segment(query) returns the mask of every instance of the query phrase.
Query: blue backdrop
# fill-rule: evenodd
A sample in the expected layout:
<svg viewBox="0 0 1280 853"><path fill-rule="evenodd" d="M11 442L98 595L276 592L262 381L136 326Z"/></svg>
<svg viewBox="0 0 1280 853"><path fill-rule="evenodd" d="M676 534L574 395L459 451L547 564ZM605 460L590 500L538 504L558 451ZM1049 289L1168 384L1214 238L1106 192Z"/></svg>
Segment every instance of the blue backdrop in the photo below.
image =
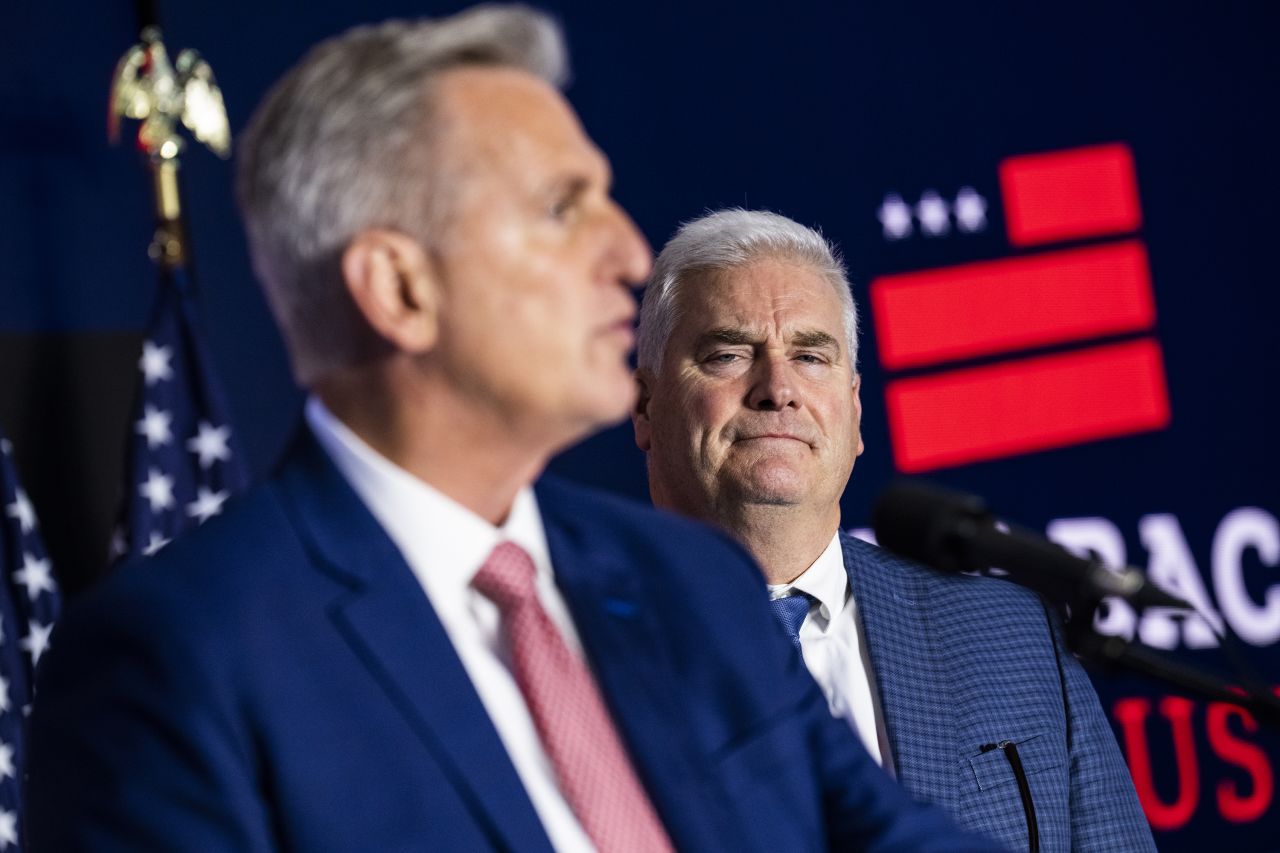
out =
<svg viewBox="0 0 1280 853"><path fill-rule="evenodd" d="M844 250L861 310L865 452L842 503L848 527L864 527L875 495L899 470L916 469L947 485L980 493L1008 518L1150 572L1243 634L1247 657L1272 685L1280 671L1280 456L1273 450L1277 384L1275 237L1279 224L1277 15L1268 3L870 4L707 2L620 4L568 0L545 4L563 18L576 72L568 94L616 170L616 196L658 247L681 220L727 204L774 209L820 228ZM0 11L0 258L0 416L72 588L91 579L116 494L139 336L155 298L157 277L145 253L151 230L149 183L132 145L107 146L104 107L114 61L137 37L132 3L51 0ZM1099 674L1096 680L1164 850L1272 850L1280 824L1274 791L1280 740L1225 707L1181 700L1145 679ZM223 380L242 445L260 473L282 445L299 408L279 340L250 272L230 190L231 165L192 148L182 162L212 361ZM197 47L213 65L237 131L271 82L314 41L362 20L453 11L462 3L313 0L184 0L161 8L169 48ZM554 461L559 473L645 499L644 463L625 426L596 436ZM1012 294L990 329L956 351L931 353L918 321L931 307L968 329L962 279L982 260L987 295ZM1154 613L1141 622L1113 607L1101 624L1112 633L1131 633L1205 667L1221 668L1220 654L1199 623ZM872 310L872 291L911 282L894 275L929 270L937 292L907 312ZM1075 278L1064 273L1088 251L1125 244L1146 250L1142 264ZM1057 288L1050 302L1013 299L1020 272L1038 260ZM947 404L945 424L889 413L894 393ZM915 362L887 351L889 334L921 342ZM1017 228L1028 219L1049 223L1048 236L1028 238ZM1120 356L1136 347L1149 357L1139 367ZM1060 152L1059 159L1016 160L1038 152ZM1074 327L1050 327L1073 308ZM1031 181L1041 195L1017 196Z"/></svg>

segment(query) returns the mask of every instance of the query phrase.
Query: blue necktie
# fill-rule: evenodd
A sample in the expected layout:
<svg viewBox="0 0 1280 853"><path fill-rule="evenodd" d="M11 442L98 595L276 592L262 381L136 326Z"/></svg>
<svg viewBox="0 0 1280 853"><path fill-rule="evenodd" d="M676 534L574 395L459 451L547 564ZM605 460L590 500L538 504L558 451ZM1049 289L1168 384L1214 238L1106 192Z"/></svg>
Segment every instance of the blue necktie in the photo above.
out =
<svg viewBox="0 0 1280 853"><path fill-rule="evenodd" d="M799 638L799 630L810 608L811 600L808 595L799 592L785 597L773 599L770 602L776 616L797 650L802 650Z"/></svg>

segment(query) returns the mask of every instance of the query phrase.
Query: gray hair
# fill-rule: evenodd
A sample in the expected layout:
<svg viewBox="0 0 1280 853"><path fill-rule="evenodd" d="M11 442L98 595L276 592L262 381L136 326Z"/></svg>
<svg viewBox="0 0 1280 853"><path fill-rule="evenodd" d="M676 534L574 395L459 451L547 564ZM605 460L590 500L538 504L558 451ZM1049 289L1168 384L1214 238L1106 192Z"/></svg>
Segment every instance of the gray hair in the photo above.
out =
<svg viewBox="0 0 1280 853"><path fill-rule="evenodd" d="M526 7L483 5L443 19L394 20L353 28L316 46L269 91L240 138L236 187L253 263L289 349L295 377L305 385L376 350L378 342L344 288L340 256L353 237L370 227L397 230L429 246L445 225L441 197L448 197L431 144L439 127L433 83L443 71L470 66L508 67L526 71L559 88L568 77L567 51L559 27L549 16Z"/></svg>
<svg viewBox="0 0 1280 853"><path fill-rule="evenodd" d="M681 310L679 294L693 274L720 271L741 267L763 258L783 259L808 266L830 283L840 300L851 368L857 370L857 313L845 267L836 250L819 232L776 213L733 208L710 213L683 224L658 255L644 293L640 314L637 349L637 365L656 374L660 371L666 345L679 319Z"/></svg>

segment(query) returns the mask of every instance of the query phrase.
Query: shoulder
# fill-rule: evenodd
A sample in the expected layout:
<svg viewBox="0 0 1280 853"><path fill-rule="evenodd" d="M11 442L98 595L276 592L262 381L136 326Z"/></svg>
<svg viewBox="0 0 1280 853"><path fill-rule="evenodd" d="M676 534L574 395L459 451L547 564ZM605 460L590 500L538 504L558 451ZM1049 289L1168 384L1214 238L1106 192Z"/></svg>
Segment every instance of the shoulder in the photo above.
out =
<svg viewBox="0 0 1280 853"><path fill-rule="evenodd" d="M943 573L898 556L879 546L841 532L840 538L846 569L855 585L893 584L912 588L934 609L946 613L965 611L982 614L998 623L1021 623L1045 632L1049 627L1046 604L1039 594L999 577Z"/></svg>
<svg viewBox="0 0 1280 853"><path fill-rule="evenodd" d="M299 548L278 495L270 484L263 484L229 502L222 514L171 542L153 556L133 558L115 567L69 607L58 625L58 634L137 633L144 635L194 635L204 627L211 628L239 612L266 605L268 588L287 589L291 567L299 564Z"/></svg>
<svg viewBox="0 0 1280 853"><path fill-rule="evenodd" d="M224 512L184 534L151 557L132 560L118 568L119 575L126 578L150 574L150 581L155 582L155 575L174 575L174 582L199 585L214 582L223 585L230 575L259 573L250 571L250 564L280 551L283 542L292 540L290 516L274 482L267 480L228 502Z"/></svg>
<svg viewBox="0 0 1280 853"><path fill-rule="evenodd" d="M539 508L547 523L578 530L585 535L592 534L625 540L646 547L668 548L690 546L730 551L742 555L745 551L722 532L708 525L615 494L545 475L536 485Z"/></svg>
<svg viewBox="0 0 1280 853"><path fill-rule="evenodd" d="M650 577L683 588L702 585L712 589L724 583L740 588L736 581L743 581L749 595L759 594L764 584L759 570L746 549L718 528L613 494L546 476L537 482L536 494L549 539L606 562L626 564Z"/></svg>
<svg viewBox="0 0 1280 853"><path fill-rule="evenodd" d="M653 524L691 530L707 530L704 526L647 504L612 492L578 483L551 475L543 475L534 485L540 508L544 512L559 516L570 514L589 517L606 518L630 526L642 526Z"/></svg>
<svg viewBox="0 0 1280 853"><path fill-rule="evenodd" d="M893 572L923 578L928 576L929 570L918 564L899 557L881 547L854 536L843 530L838 534L846 567L852 570L870 567L882 568Z"/></svg>

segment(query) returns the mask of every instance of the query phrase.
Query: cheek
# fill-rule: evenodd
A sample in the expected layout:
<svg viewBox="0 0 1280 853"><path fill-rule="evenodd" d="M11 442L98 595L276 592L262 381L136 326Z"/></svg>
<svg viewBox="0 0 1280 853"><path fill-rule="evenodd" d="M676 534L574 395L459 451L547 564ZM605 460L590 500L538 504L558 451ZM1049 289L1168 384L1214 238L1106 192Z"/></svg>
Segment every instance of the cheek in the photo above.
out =
<svg viewBox="0 0 1280 853"><path fill-rule="evenodd" d="M736 410L730 399L718 389L712 389L696 383L682 388L669 405L681 425L687 443L705 453L716 453L722 445L725 428Z"/></svg>
<svg viewBox="0 0 1280 853"><path fill-rule="evenodd" d="M839 419L840 452L849 456L850 464L862 451L862 445L860 425L860 408L856 405L840 410L833 415Z"/></svg>
<svg viewBox="0 0 1280 853"><path fill-rule="evenodd" d="M494 221L482 229L468 229L458 242L456 249L447 256L444 269L446 309L455 316L470 334L481 335L491 343L510 333L522 323L527 301L525 294L528 271L512 261L526 251L516 229Z"/></svg>
<svg viewBox="0 0 1280 853"><path fill-rule="evenodd" d="M463 242L463 250L455 259L469 283L480 292L472 295L486 300L500 321L544 320L564 310L564 292L568 289L569 277L556 247L514 213L491 216Z"/></svg>

